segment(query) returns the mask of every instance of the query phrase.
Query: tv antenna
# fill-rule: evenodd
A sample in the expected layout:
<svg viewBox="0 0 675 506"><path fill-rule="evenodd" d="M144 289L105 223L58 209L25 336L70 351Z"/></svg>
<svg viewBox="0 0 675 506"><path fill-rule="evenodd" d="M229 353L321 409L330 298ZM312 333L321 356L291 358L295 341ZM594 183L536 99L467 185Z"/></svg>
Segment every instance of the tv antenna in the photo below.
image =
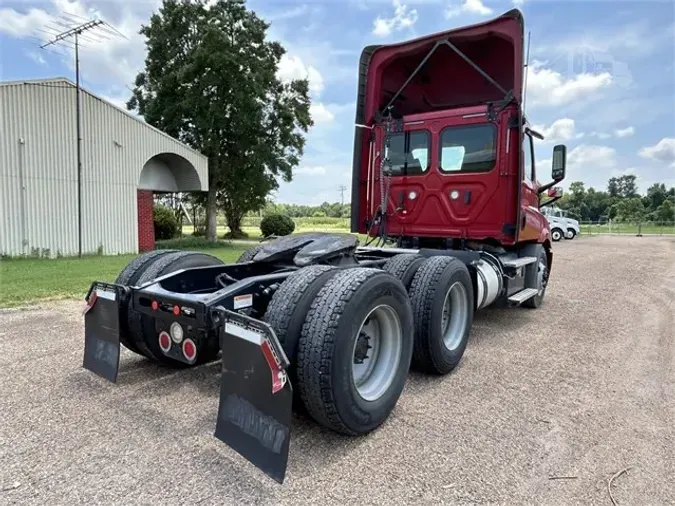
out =
<svg viewBox="0 0 675 506"><path fill-rule="evenodd" d="M82 256L83 231L82 194L82 156L81 151L82 137L80 95L80 67L79 50L82 40L88 43L99 42L103 39L108 39L112 36L120 36L126 39L124 35L106 22L99 19L87 19L77 15L66 13L62 13L66 16L55 18L50 22L59 26L59 28L49 25L45 26L48 30L38 30L52 37L39 47L46 50L50 46L58 46L74 49L76 82L76 121L77 143L77 189L78 211L78 256Z"/></svg>

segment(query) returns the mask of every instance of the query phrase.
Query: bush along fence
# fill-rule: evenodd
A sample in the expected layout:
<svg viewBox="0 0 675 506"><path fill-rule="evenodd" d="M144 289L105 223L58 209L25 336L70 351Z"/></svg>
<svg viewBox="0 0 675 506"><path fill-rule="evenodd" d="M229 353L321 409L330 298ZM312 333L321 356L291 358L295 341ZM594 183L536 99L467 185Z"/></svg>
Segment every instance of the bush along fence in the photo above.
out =
<svg viewBox="0 0 675 506"><path fill-rule="evenodd" d="M640 222L623 222L611 221L595 221L597 222L584 221L580 222L580 227L581 235L622 235L645 236L675 236L675 222L654 222L650 221Z"/></svg>
<svg viewBox="0 0 675 506"><path fill-rule="evenodd" d="M310 229L315 229L319 230L328 229L333 229L345 231L350 229L350 222L349 218L319 217L298 217L294 218L290 218L295 225L295 231L301 228L305 230ZM261 224L262 218L254 217L245 217L242 221L242 227L259 228Z"/></svg>

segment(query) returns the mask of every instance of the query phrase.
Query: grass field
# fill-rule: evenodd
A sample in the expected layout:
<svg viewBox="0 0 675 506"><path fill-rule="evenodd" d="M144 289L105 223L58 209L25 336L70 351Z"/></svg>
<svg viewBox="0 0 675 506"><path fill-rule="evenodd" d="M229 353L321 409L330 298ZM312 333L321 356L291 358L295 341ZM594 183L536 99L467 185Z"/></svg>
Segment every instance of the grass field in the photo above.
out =
<svg viewBox="0 0 675 506"><path fill-rule="evenodd" d="M113 281L121 271L135 255L122 255L118 256L94 256L81 258L45 259L14 259L0 261L0 307L11 307L38 300L50 300L74 297L80 298L84 297L92 281ZM234 262L245 249L246 245L239 244L235 245L219 245L219 247L204 249L204 251L220 258L226 262Z"/></svg>
<svg viewBox="0 0 675 506"><path fill-rule="evenodd" d="M92 256L83 258L43 259L10 259L0 261L0 307L8 307L20 305L37 300L50 300L84 296L92 280L113 281L119 273L135 255L123 255L121 256ZM204 239L192 237L193 228L186 225L183 229L184 238L158 244L158 248L167 247L203 251L213 254L226 262L233 262L248 246L242 242L230 243L222 240L213 245L205 243ZM304 218L296 220L296 233L315 231L338 232L349 232L346 221L338 218ZM611 230L607 225L581 224L582 235L608 234L635 235L638 231L638 225L624 224L613 224ZM643 234L675 235L675 226L664 226L644 225L641 230ZM248 220L243 228L253 242L261 240L260 230L255 220ZM220 238L229 230L221 225L216 232ZM360 244L365 244L366 237L359 234Z"/></svg>
<svg viewBox="0 0 675 506"><path fill-rule="evenodd" d="M675 235L675 225L659 225L645 224L640 227L636 224L626 223L615 223L610 226L607 224L582 224L579 226L583 235L606 234L619 235L636 235L640 229L642 234L659 235Z"/></svg>

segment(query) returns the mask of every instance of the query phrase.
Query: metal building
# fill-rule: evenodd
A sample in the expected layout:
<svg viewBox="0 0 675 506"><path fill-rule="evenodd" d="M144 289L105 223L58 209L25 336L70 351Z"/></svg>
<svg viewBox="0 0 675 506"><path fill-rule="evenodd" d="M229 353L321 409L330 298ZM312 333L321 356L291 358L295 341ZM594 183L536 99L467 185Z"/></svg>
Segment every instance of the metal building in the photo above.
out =
<svg viewBox="0 0 675 506"><path fill-rule="evenodd" d="M154 231L152 219L153 192L204 191L208 189L207 158L166 134L92 93L81 88L81 227L78 212L78 188L76 94L75 84L66 78L0 83L0 254L11 256L28 255L51 257L77 255L81 245L83 254L98 253L108 254L131 253L154 248Z"/></svg>

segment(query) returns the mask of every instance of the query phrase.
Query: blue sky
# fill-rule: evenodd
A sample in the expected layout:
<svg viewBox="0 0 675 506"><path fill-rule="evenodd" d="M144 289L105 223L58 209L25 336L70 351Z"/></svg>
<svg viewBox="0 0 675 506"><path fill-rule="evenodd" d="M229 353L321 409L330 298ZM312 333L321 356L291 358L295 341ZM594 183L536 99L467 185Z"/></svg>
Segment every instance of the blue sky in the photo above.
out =
<svg viewBox="0 0 675 506"><path fill-rule="evenodd" d="M270 38L281 41L288 51L279 70L282 78L309 77L312 94L312 113L316 124L309 133L306 152L291 184L283 184L275 197L278 201L311 204L339 200L339 184L349 187L358 61L361 49L368 44L395 42L495 17L516 6L525 14L526 30L532 33L527 105L528 118L548 138L536 147L540 174L548 174L552 145L561 142L568 145L568 174L564 187L576 179L603 190L609 177L631 172L637 175L641 192L655 181L675 186L675 4L669 1L479 0L249 0L249 6L271 23ZM59 26L65 13L86 18L99 16L128 36L86 45L81 52L83 86L115 103L124 104L130 93L128 88L144 60L143 39L137 31L159 5L161 0L5 0L0 8L0 77L4 80L65 76L74 79L73 54L66 50L64 56L38 49L47 26Z"/></svg>

